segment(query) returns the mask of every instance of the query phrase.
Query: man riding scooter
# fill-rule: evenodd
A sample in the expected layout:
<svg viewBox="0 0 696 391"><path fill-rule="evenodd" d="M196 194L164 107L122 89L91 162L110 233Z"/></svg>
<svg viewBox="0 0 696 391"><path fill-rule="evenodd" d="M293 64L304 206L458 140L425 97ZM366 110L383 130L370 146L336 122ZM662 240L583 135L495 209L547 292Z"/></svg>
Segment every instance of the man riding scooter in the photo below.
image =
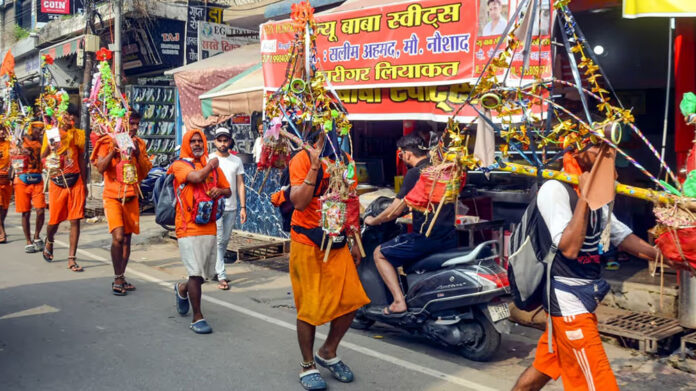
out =
<svg viewBox="0 0 696 391"><path fill-rule="evenodd" d="M381 276L392 295L394 301L381 312L386 316L402 314L408 310L404 295L401 289L396 271L397 267L406 267L420 260L433 253L455 248L457 244L457 237L453 225L455 211L453 204L447 204L443 207L430 235L426 237L422 232L431 224L432 215L428 216L417 210L412 211L413 232L400 235L393 239L382 244L375 249L374 254L375 264ZM428 150L422 138L415 134L408 134L397 141L398 152L401 159L409 168L405 176L399 192L390 206L376 217L367 216L364 223L371 226L379 225L393 220L401 216L406 206L402 201L410 191L414 188L420 177L421 170L430 165Z"/></svg>

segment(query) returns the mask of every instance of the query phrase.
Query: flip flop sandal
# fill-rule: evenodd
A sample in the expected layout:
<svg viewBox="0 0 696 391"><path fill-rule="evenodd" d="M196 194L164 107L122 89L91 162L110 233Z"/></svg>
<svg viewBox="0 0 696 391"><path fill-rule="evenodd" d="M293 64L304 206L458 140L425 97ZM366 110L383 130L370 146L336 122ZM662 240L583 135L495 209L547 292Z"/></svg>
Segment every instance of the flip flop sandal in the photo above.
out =
<svg viewBox="0 0 696 391"><path fill-rule="evenodd" d="M73 264L68 266L68 269L74 272L83 272L84 270L83 268L78 265L76 261L76 257L72 256L73 257L69 256L67 260L71 260L72 259L74 263Z"/></svg>
<svg viewBox="0 0 696 391"><path fill-rule="evenodd" d="M25 253L33 253L37 252L37 250L34 244L26 244L24 248Z"/></svg>
<svg viewBox="0 0 696 391"><path fill-rule="evenodd" d="M387 316L399 316L404 315L407 311L394 312L389 308L391 307L387 306L381 312L382 315Z"/></svg>
<svg viewBox="0 0 696 391"><path fill-rule="evenodd" d="M123 284L117 284L114 282L112 282L112 291L113 295L119 296L123 296L127 295L127 290L124 286Z"/></svg>
<svg viewBox="0 0 696 391"><path fill-rule="evenodd" d="M219 281L218 286L217 284L218 289L225 291L230 289L230 287L226 280L225 281L224 279Z"/></svg>
<svg viewBox="0 0 696 391"><path fill-rule="evenodd" d="M318 390L324 390L328 387L326 383L317 369L314 369L300 373L299 380L304 389L309 391Z"/></svg>
<svg viewBox="0 0 696 391"><path fill-rule="evenodd" d="M53 242L46 240L46 244L51 244L51 250L49 251L45 245L44 248L42 252L43 259L47 262L52 262L54 258L53 251Z"/></svg>
<svg viewBox="0 0 696 391"><path fill-rule="evenodd" d="M320 357L317 351L314 356L314 359L317 364L323 367L328 369L332 374L334 378L341 382L348 383L354 381L354 375L350 368L338 357L332 359L326 360Z"/></svg>

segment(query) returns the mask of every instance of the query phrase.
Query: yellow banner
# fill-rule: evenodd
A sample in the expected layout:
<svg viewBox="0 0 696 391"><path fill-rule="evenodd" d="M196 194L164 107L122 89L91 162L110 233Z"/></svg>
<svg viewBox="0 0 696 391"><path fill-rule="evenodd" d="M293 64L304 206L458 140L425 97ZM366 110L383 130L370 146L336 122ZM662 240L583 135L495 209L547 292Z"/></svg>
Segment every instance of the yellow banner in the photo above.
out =
<svg viewBox="0 0 696 391"><path fill-rule="evenodd" d="M623 0L623 18L652 17L696 17L696 0Z"/></svg>

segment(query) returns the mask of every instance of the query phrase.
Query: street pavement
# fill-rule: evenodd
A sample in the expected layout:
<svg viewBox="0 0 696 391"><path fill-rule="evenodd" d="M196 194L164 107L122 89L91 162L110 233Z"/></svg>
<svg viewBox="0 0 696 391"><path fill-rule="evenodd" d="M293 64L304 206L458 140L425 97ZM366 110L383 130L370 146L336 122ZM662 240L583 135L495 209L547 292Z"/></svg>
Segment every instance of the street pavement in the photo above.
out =
<svg viewBox="0 0 696 391"><path fill-rule="evenodd" d="M12 211L6 221L10 243L0 245L0 390L301 390L298 379L300 357L294 329L295 315L289 278L286 273L247 263L228 265L231 291L218 291L215 283L204 284L203 312L214 330L212 335L197 335L189 330L190 317L178 316L174 306L173 282L186 277L175 242L165 238L151 216L142 216L141 235L136 237L127 277L138 289L124 297L113 296L110 289L113 273L109 260L110 237L104 222L83 224L78 261L86 270L81 274L67 270L67 223L62 227L57 237L54 263L46 263L39 254L25 254L18 216ZM338 383L322 370L331 390L509 390L520 373L531 363L539 331L518 326L513 326L513 334L505 337L500 351L491 363L474 363L422 339L378 323L367 331L350 330L338 354L355 370L356 378L353 384ZM696 377L672 368L653 358L628 350L605 344L623 390L693 390ZM327 332L327 326L318 329L317 348ZM561 383L549 384L547 390L562 390Z"/></svg>

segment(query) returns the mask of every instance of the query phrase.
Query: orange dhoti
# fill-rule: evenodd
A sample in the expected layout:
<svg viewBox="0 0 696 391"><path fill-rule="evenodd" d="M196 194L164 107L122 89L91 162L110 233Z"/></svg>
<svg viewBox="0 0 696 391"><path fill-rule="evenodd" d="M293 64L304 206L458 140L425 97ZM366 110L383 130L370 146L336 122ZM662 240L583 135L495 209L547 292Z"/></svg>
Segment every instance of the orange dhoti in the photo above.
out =
<svg viewBox="0 0 696 391"><path fill-rule="evenodd" d="M12 185L10 184L6 184L4 185L0 185L0 208L5 209L9 209L12 193Z"/></svg>
<svg viewBox="0 0 696 391"><path fill-rule="evenodd" d="M533 366L541 372L554 379L561 377L565 391L591 391L595 390L610 391L619 391L618 385L603 347L597 327L597 319L594 314L587 313L578 315L560 317L552 316L553 334L552 341L553 353L548 352L548 333L546 332L540 337Z"/></svg>
<svg viewBox="0 0 696 391"><path fill-rule="evenodd" d="M297 318L315 326L324 324L356 310L370 302L362 286L351 254L347 246L340 249L331 251L328 262L323 262L324 252L315 246L303 244L293 240L291 241L289 269L297 312Z"/></svg>
<svg viewBox="0 0 696 391"><path fill-rule="evenodd" d="M103 203L105 216L107 220L109 228L109 232L113 232L114 229L121 227L124 229L124 234L139 234L139 201L137 197L130 197L124 204L121 199L104 198Z"/></svg>
<svg viewBox="0 0 696 391"><path fill-rule="evenodd" d="M39 183L27 185L17 178L14 183L15 203L15 209L17 213L23 213L31 211L32 207L36 209L43 209L47 207L44 192L44 185L43 181Z"/></svg>
<svg viewBox="0 0 696 391"><path fill-rule="evenodd" d="M86 198L85 187L80 176L72 187L66 188L62 188L51 181L49 184L49 225L56 225L66 220L78 220L84 218L84 210Z"/></svg>

